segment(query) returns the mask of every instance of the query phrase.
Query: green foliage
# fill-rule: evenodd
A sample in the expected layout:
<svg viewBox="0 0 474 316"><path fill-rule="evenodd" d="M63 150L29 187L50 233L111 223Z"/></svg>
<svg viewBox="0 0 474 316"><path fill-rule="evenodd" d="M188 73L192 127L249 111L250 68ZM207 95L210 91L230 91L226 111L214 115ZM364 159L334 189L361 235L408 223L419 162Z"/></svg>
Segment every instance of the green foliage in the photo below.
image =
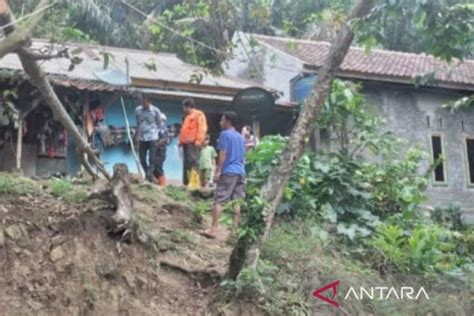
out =
<svg viewBox="0 0 474 316"><path fill-rule="evenodd" d="M274 275L277 268L273 265L269 263L262 259L258 264L257 269L252 269L248 268L241 271L237 280L236 281L226 280L221 284L224 288L235 291L238 296L242 298L248 297L246 298L257 297L263 295L269 287L271 287L274 282Z"/></svg>
<svg viewBox="0 0 474 316"><path fill-rule="evenodd" d="M440 226L434 225L420 225L411 230L406 231L398 225L394 224L383 224L378 227L376 236L368 243L376 249L385 261L385 265L393 265L394 268L401 272L422 273L428 273L448 271L452 271L470 262L470 258L465 254L462 244L461 234L449 230Z"/></svg>
<svg viewBox="0 0 474 316"><path fill-rule="evenodd" d="M16 130L18 127L19 112L18 95L18 86L15 86L10 89L4 89L1 94L0 103L0 121L1 125L8 125L12 123Z"/></svg>
<svg viewBox="0 0 474 316"><path fill-rule="evenodd" d="M299 1L282 0L278 1L274 1L271 9L272 11L272 25L276 28L283 30L285 35L299 37L303 37L313 24L317 24L320 25L322 21L328 21L327 16L332 14L334 12L346 12L350 7L352 2L348 0L335 0L329 1L325 0L321 1L301 0Z"/></svg>
<svg viewBox="0 0 474 316"><path fill-rule="evenodd" d="M198 201L193 204L193 211L197 214L201 216L209 212L212 208L212 202L210 201Z"/></svg>
<svg viewBox="0 0 474 316"><path fill-rule="evenodd" d="M170 240L177 243L184 243L190 245L194 245L194 240L191 234L188 230L182 229L175 229L170 235Z"/></svg>
<svg viewBox="0 0 474 316"><path fill-rule="evenodd" d="M423 192L427 184L427 179L419 174L420 163L426 156L423 152L415 148L404 150L405 143L381 131L381 119L373 115L356 87L352 87L341 81L335 80L331 94L323 108L317 127L332 131L334 136L333 152L305 153L301 158L284 192L282 201L277 210L278 214L305 218L312 217L335 225L336 232L354 241L358 238L370 235L382 219L402 211L413 212L425 198ZM260 190L276 162L288 139L278 136L264 137L258 147L247 156L247 193L250 198L258 197ZM262 206L256 207L254 203L247 203L258 212ZM257 216L254 223L258 223Z"/></svg>
<svg viewBox="0 0 474 316"><path fill-rule="evenodd" d="M0 173L0 195L20 195L18 196L27 195L35 195L39 193L39 189L32 180L24 178L20 178L11 174L4 173Z"/></svg>
<svg viewBox="0 0 474 316"><path fill-rule="evenodd" d="M84 285L84 299L89 309L92 310L95 308L97 301L97 296L96 291L93 285L89 283L88 283Z"/></svg>
<svg viewBox="0 0 474 316"><path fill-rule="evenodd" d="M72 184L69 180L63 179L55 179L51 184L51 193L55 196L64 199L64 200L72 203L79 204L87 200L87 193L83 190L79 189Z"/></svg>
<svg viewBox="0 0 474 316"><path fill-rule="evenodd" d="M52 194L58 197L62 197L66 195L67 193L71 191L73 186L71 182L67 180L63 179L55 179L52 184L51 188L52 192Z"/></svg>
<svg viewBox="0 0 474 316"><path fill-rule="evenodd" d="M338 151L345 156L353 156L364 150L369 150L373 153L377 153L380 149L389 149L396 140L388 133L383 133L380 128L384 121L374 113L376 112L368 105L367 105L363 96L359 91L360 87L349 82L345 82L340 80L334 80L331 91L325 102L316 126L334 132L331 141L335 141Z"/></svg>
<svg viewBox="0 0 474 316"><path fill-rule="evenodd" d="M474 107L474 95L470 95L472 96L467 96L456 100L453 102L448 103L443 105L443 108L448 110L452 113L453 113L460 110L464 110L469 108Z"/></svg>
<svg viewBox="0 0 474 316"><path fill-rule="evenodd" d="M367 17L355 23L355 29L360 43L371 46L380 42L384 47L389 49L419 52L423 51L449 61L453 58L461 58L472 56L474 41L472 34L474 23L474 7L470 1L439 0L435 1L419 0L405 0L399 1L379 0Z"/></svg>
<svg viewBox="0 0 474 316"><path fill-rule="evenodd" d="M263 248L261 255L265 266L271 267L259 273L246 275L239 285L239 289L252 289L253 300L270 315L307 315L315 312L322 315L334 313L333 307L323 304L309 295L315 289L336 279L346 284L368 287L381 285L398 288L409 285L415 288L422 286L428 291L431 300L420 300L412 303L406 300L344 300L344 311L350 315L387 315L391 314L402 315L426 315L430 310L447 314L453 310L460 311L463 304L469 301L472 294L470 290L469 275L465 273L466 281L461 283L454 282L456 289L446 286L453 283L452 276L444 278L441 274L408 271L403 273L391 274L388 270L389 261L380 255L373 255L373 251L367 251L368 256L361 261L355 260L350 250L354 247L342 244L315 221L307 220L286 221L280 220L271 232ZM419 247L421 256L429 257L429 243L422 247L421 236L416 236L411 243L411 257L416 256ZM397 245L400 235L403 241L411 236L402 229L396 227L386 230L390 231L388 239L391 244ZM238 283L225 281L223 285L234 294ZM378 264L385 265L384 275L380 276L378 271L373 268ZM395 246L395 258L406 256ZM431 227L427 226L423 230L420 225L419 231L425 230L421 235L430 234ZM445 243L444 233L433 233ZM448 253L447 248L435 246ZM459 271L455 269L451 271L457 275ZM451 239L457 243L457 236ZM416 263L422 259L412 261ZM444 269L442 261L440 265Z"/></svg>
<svg viewBox="0 0 474 316"><path fill-rule="evenodd" d="M435 208L432 214L432 218L435 223L444 227L451 230L455 230L460 231L465 228L462 222L461 217L461 206L454 204L447 207L439 207Z"/></svg>
<svg viewBox="0 0 474 316"><path fill-rule="evenodd" d="M226 57L226 46L229 45L229 39L224 34L230 28L234 28L236 10L236 6L230 1L219 1L218 3L207 0L201 0L197 1L186 1L172 5L164 10L148 28L153 35L151 48L155 50L172 52L177 53L179 57L187 61L209 69L214 72L218 73L222 73L221 64ZM195 81L199 79L199 73L189 80Z"/></svg>
<svg viewBox="0 0 474 316"><path fill-rule="evenodd" d="M166 195L172 199L176 201L186 201L190 199L190 197L189 192L185 189L187 188L182 188L175 186L166 186L164 190Z"/></svg>

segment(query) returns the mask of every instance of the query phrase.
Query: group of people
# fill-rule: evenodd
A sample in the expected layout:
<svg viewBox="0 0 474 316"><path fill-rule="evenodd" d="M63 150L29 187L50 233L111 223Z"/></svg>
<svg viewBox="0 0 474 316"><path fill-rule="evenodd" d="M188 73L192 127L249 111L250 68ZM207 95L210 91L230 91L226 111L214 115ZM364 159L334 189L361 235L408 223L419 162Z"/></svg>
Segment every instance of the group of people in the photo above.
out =
<svg viewBox="0 0 474 316"><path fill-rule="evenodd" d="M218 230L218 221L225 204L231 201L235 201L233 206L234 212L234 226L238 225L240 214L240 206L239 201L245 199L245 177L244 158L246 152L253 149L257 144L257 139L252 134L252 129L249 125L242 128L242 134L236 130L237 122L237 116L235 112L224 112L220 120L221 131L219 136L217 148L218 152L210 145L206 116L203 112L195 108L195 102L191 99L186 99L182 103L184 118L179 137L179 145L183 153L183 184L191 188L206 187L213 183L215 184L214 203L212 214L212 223L210 228L201 233L210 238L216 238ZM166 117L159 109L151 104L149 98L143 94L141 98L141 105L136 108L136 118L137 122L136 136L138 141L140 161L148 181L161 185L166 183L163 167L166 156L166 146L169 142L169 137L165 123Z"/></svg>

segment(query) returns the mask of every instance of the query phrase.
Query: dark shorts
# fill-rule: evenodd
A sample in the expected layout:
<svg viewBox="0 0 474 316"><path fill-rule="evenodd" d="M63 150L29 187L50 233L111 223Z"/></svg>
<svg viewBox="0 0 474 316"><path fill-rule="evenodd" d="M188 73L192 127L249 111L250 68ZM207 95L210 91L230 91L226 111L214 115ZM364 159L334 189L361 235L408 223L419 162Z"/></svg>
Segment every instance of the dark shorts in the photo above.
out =
<svg viewBox="0 0 474 316"><path fill-rule="evenodd" d="M200 148L193 144L184 144L183 147L184 169L188 170L192 168L197 168L199 164Z"/></svg>
<svg viewBox="0 0 474 316"><path fill-rule="evenodd" d="M219 179L215 190L214 199L215 203L222 204L232 200L241 200L245 199L245 176L241 175L233 174L222 174Z"/></svg>

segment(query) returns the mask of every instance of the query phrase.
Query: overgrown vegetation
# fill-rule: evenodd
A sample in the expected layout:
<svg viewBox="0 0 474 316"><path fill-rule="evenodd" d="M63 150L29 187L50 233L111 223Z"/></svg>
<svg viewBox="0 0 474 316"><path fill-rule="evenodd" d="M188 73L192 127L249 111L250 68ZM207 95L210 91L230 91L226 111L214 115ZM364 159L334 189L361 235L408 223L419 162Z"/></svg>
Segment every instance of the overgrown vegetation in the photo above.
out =
<svg viewBox="0 0 474 316"><path fill-rule="evenodd" d="M185 202L189 200L190 199L190 195L188 191L184 188L179 187L175 186L166 186L164 190L167 196L173 199L173 200Z"/></svg>
<svg viewBox="0 0 474 316"><path fill-rule="evenodd" d="M324 152L304 154L290 180L278 209L280 220L265 247L262 264L256 271L244 270L236 282L226 282L225 287L234 289L237 294L250 293L264 299L269 312L273 314L307 314L309 309L308 296L312 289L301 287L306 283L315 287L324 283L317 279L308 280L305 276L319 271L331 278L340 274L322 263L319 258L330 261L349 262L355 258L360 263L351 263L343 267L344 272L355 268L357 277L366 274L375 279L403 274L429 279L421 281L436 284L438 278L456 277L457 282L463 282L462 290L467 289L466 282L472 286L473 254L473 230L463 226L458 208L437 209L431 214L424 213L422 204L426 199L424 193L432 168L422 169L420 164L427 155L419 149L407 147L405 142L383 131L383 121L375 116L356 88L336 80L316 127L330 131L329 148ZM253 239L261 228L259 217L265 203L259 196L260 189L288 139L278 136L271 136L263 139L257 148L248 155L246 161L248 165L247 213L240 235ZM351 306L357 311L386 313L393 311L421 312L434 306L424 304L408 307L371 303L371 306ZM367 284L367 280L353 280L362 284ZM396 282L385 278L383 282Z"/></svg>
<svg viewBox="0 0 474 316"><path fill-rule="evenodd" d="M12 174L0 173L0 195L34 195L39 192L39 188L34 181L24 178L20 178Z"/></svg>
<svg viewBox="0 0 474 316"><path fill-rule="evenodd" d="M54 179L51 183L51 193L56 197L61 198L68 202L78 204L84 202L87 198L87 194L85 190L82 190L72 184L70 180L64 179Z"/></svg>
<svg viewBox="0 0 474 316"><path fill-rule="evenodd" d="M341 81L336 81L333 86L333 90L325 105L321 118L316 127L331 131L331 151L316 154L309 152L303 155L285 191L283 200L278 209L278 213L293 218L315 218L336 225L337 232L352 241L372 234L380 221L395 213L406 210L413 211L424 199L423 192L427 184L427 178L419 173L420 163L427 154L416 148L404 150L406 143L382 131L382 119L370 114L370 109L355 87L350 87ZM264 138L258 147L247 156L248 170L248 194L252 200L257 196L260 188L273 167L277 162L277 158L285 145L286 138L278 136Z"/></svg>
<svg viewBox="0 0 474 316"><path fill-rule="evenodd" d="M236 282L225 282L223 287L233 293L237 293L240 298L257 298L265 311L272 315L303 315L314 314L323 315L335 313L333 307L312 297L311 293L317 288L335 280L340 280L338 299L346 313L352 315L364 315L368 314L379 315L426 315L431 312L443 315L464 315L470 305L469 300L472 295L469 284L473 281L467 273L463 280L449 275L436 274L430 277L417 276L415 270L404 273L393 271L389 274L382 275L372 267L372 263L379 259L372 258L370 262L355 261L344 249L335 250L338 238L326 232L318 221L307 220L303 221L298 220L290 222L280 222L271 233L262 252L262 263L255 274L246 269ZM429 292L430 300L407 301L399 300L352 300L342 301L345 292L351 286L357 287L384 286L390 287L411 286L416 288L423 286Z"/></svg>

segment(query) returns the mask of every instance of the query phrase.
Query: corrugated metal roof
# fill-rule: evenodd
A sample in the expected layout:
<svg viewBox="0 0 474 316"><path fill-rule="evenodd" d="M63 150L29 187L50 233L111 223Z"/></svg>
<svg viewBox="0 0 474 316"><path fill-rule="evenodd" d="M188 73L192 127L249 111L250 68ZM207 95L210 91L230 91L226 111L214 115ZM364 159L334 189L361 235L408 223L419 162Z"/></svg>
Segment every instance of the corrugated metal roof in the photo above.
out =
<svg viewBox="0 0 474 316"><path fill-rule="evenodd" d="M250 82L246 82L240 79L223 76L218 77L211 74L203 68L193 65L184 62L172 54L162 53L157 53L150 51L139 50L81 44L67 44L71 51L76 48L80 48L83 50L77 56L83 59L81 63L75 66L73 70L69 72L70 60L63 58L57 58L50 60L41 61L42 66L46 73L56 75L64 75L71 79L89 80L96 81L99 79L94 75L94 71L98 71L103 70L103 59L100 52L106 52L111 54L110 67L117 69L126 74L126 58L129 62L130 76L134 78L152 80L160 80L170 82L185 83L189 83L194 76L201 77L200 86L222 87L240 89L256 85ZM22 66L16 54L9 54L0 59L0 68L15 70L21 70ZM34 49L44 48L50 44L43 40L34 40L32 47ZM156 67L156 71L151 69Z"/></svg>
<svg viewBox="0 0 474 316"><path fill-rule="evenodd" d="M115 91L131 92L135 91L168 97L189 97L201 100L208 100L229 103L233 101L233 96L216 94L169 90L120 86L100 81L96 73L104 70L101 52L106 52L112 54L109 67L122 73L126 73L126 59L128 59L130 75L133 78L181 83L189 83L193 75L202 75L200 85L216 87L232 88L238 90L256 86L254 83L226 76L217 77L210 74L204 69L184 62L172 54L112 47L100 47L83 44L68 44L70 51L76 48L83 49L77 56L84 60L70 71L70 60L65 58L57 58L40 62L53 84L68 87L72 87L82 90ZM22 65L16 54L9 54L0 59L0 69L15 71L23 71ZM40 49L50 44L42 40L34 40L32 49ZM295 107L293 103L283 103L277 100L276 105L284 107ZM156 71L149 69L152 64L156 67Z"/></svg>
<svg viewBox="0 0 474 316"><path fill-rule="evenodd" d="M208 100L222 101L224 103L231 103L233 99L233 96L220 95L212 94L198 93L182 91L174 91L158 89L142 88L130 88L129 91L143 93L153 95L169 97L173 97L190 98Z"/></svg>
<svg viewBox="0 0 474 316"><path fill-rule="evenodd" d="M138 92L153 95L167 97L192 98L198 100L208 100L217 101L221 102L226 105L230 105L233 100L233 96L211 94L190 92L182 91L174 91L158 89L142 88L131 88L127 90L133 92ZM293 108L297 106L297 103L277 100L275 103L278 106L288 108Z"/></svg>

